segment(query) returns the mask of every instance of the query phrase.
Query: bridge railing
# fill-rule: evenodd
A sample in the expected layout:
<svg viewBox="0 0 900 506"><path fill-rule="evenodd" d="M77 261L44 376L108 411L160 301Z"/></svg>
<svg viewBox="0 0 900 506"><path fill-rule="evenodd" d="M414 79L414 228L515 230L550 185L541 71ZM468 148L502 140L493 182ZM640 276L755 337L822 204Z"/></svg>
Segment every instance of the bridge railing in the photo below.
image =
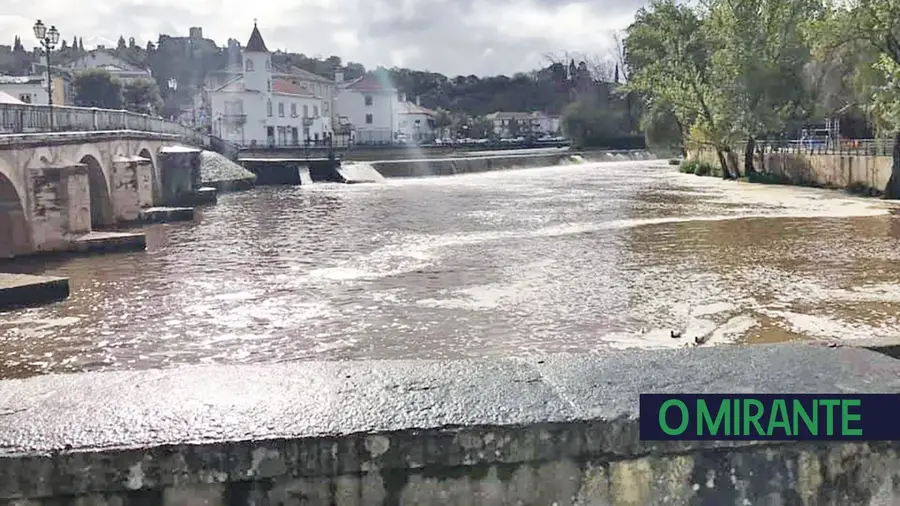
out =
<svg viewBox="0 0 900 506"><path fill-rule="evenodd" d="M129 130L175 135L198 145L206 145L208 137L190 127L157 117L124 110L62 106L55 106L24 104L0 104L0 134L13 134L55 132L79 132Z"/></svg>

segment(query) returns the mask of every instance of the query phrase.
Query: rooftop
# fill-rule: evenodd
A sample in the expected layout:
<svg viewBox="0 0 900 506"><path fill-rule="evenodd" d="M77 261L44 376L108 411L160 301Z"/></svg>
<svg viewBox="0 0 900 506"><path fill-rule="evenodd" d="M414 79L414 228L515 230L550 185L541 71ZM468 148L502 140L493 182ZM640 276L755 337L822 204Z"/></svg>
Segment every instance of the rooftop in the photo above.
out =
<svg viewBox="0 0 900 506"><path fill-rule="evenodd" d="M367 74L354 80L343 83L340 86L344 89L355 91L386 92L391 92L395 93L396 91L387 74L371 73Z"/></svg>
<svg viewBox="0 0 900 506"><path fill-rule="evenodd" d="M250 52L254 52L267 53L269 52L259 31L255 21L254 22L254 26L249 40L245 48L245 51Z"/></svg>

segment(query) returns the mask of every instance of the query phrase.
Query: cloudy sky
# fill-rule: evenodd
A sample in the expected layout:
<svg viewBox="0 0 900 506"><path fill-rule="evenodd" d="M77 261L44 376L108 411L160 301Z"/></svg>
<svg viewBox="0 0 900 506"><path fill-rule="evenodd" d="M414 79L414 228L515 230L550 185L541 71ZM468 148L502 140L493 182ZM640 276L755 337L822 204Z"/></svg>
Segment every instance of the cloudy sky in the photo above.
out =
<svg viewBox="0 0 900 506"><path fill-rule="evenodd" d="M0 43L11 44L14 33L20 35L27 48L37 44L30 29L36 18L57 26L63 37L82 36L87 48L98 43L114 43L120 34L134 37L141 43L157 40L159 33L186 35L190 26L202 26L205 36L224 46L229 36L246 43L255 17L270 50L280 49L320 56L336 55L372 68L379 65L427 69L448 74L485 75L529 70L545 62L546 54L583 53L597 58L608 55L613 31L626 27L643 0L595 0L591 3L574 0L273 0L258 3L240 0L106 0L99 2L81 2L69 0L4 0L4 14L0 14L0 33L11 39Z"/></svg>

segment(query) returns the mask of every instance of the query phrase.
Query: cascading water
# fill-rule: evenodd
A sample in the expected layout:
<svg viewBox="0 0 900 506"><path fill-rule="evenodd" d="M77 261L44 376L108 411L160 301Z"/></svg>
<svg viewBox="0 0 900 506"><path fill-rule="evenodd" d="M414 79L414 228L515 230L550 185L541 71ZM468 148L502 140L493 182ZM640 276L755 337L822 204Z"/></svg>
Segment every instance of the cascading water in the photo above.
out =
<svg viewBox="0 0 900 506"><path fill-rule="evenodd" d="M343 178L345 183L381 183L385 182L385 178L371 164L363 162L349 162L340 165L337 169L338 174Z"/></svg>
<svg viewBox="0 0 900 506"><path fill-rule="evenodd" d="M314 184L310 174L309 167L305 166L298 167L298 172L301 185L309 185Z"/></svg>

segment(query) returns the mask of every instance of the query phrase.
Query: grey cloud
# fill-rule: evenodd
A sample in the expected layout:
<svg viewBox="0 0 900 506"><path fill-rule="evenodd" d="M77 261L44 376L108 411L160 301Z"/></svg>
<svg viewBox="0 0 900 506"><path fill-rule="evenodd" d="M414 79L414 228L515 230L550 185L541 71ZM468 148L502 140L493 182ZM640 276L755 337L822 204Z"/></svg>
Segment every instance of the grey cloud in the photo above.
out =
<svg viewBox="0 0 900 506"><path fill-rule="evenodd" d="M345 61L357 61L369 68L393 65L392 53L407 54L402 66L439 72L449 75L477 75L510 74L546 64L543 55L570 52L605 53L606 48L585 47L588 43L581 40L559 40L538 30L514 29L512 37L486 27L504 20L478 20L478 26L473 25L471 18L477 10L488 4L502 16L506 12L515 16L523 7L519 0L494 0L489 4L477 3L473 0L336 0L332 3L302 2L283 9L278 13L277 23L262 21L265 9L275 9L275 2L260 7L260 28L269 48L320 56L338 55ZM175 35L186 35L188 26L203 26L207 37L215 34L216 42L223 46L229 36L245 43L252 27L253 6L235 13L230 9L220 9L202 17L169 0L157 0L152 3L110 2L111 12L101 13L89 8L79 9L79 24L93 28L93 33L65 26L65 20L53 20L68 38L74 32L87 40L90 35L116 40L120 34L126 37L159 32ZM593 14L586 16L581 23L598 25L597 31L602 30L601 23L633 14L647 0L593 0L590 4ZM353 32L362 43L354 50L342 50L335 40L335 33ZM576 0L532 0L538 8L551 9L573 4ZM246 27L238 31L224 29L233 25L236 16L246 20ZM217 2L198 1L193 7L206 6L215 10ZM46 4L46 0L34 0Z"/></svg>

